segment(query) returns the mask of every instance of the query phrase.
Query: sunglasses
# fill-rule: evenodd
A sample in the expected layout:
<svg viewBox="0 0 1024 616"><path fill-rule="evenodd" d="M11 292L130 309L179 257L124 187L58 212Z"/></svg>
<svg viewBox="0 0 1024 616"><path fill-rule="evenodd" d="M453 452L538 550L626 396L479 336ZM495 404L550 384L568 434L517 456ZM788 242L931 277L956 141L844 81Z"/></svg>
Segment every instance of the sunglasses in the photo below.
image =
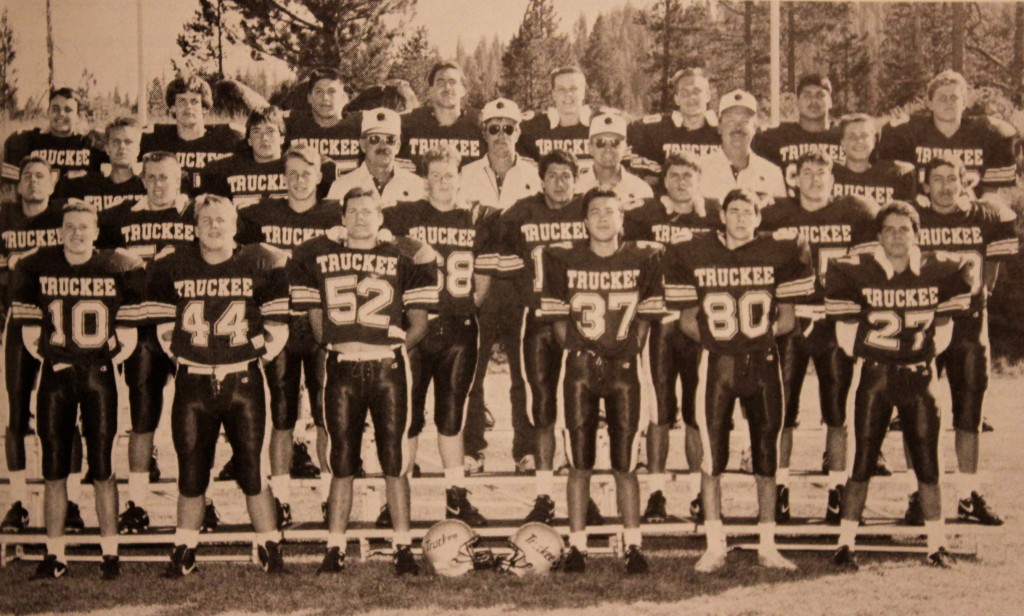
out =
<svg viewBox="0 0 1024 616"><path fill-rule="evenodd" d="M595 146L601 149L606 148L616 148L622 143L622 139L618 138L596 138L594 141Z"/></svg>
<svg viewBox="0 0 1024 616"><path fill-rule="evenodd" d="M514 134L516 129L516 125L502 125L492 124L487 126L487 133L492 136L498 135L500 132L504 132L506 135L510 136Z"/></svg>
<svg viewBox="0 0 1024 616"><path fill-rule="evenodd" d="M384 135L372 134L366 137L368 143L373 146L378 145L383 142L386 146L394 146L398 139L392 135Z"/></svg>

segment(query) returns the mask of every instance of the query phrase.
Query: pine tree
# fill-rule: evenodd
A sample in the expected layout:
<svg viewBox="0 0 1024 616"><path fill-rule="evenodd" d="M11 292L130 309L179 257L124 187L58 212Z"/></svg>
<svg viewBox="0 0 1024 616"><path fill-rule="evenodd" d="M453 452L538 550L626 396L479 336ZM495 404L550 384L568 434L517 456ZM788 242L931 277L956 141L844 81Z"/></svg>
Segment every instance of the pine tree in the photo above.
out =
<svg viewBox="0 0 1024 616"><path fill-rule="evenodd" d="M8 22L8 13L6 7L0 17L0 111L14 111L17 107L17 90L15 72L12 64L17 55L14 44L13 31Z"/></svg>
<svg viewBox="0 0 1024 616"><path fill-rule="evenodd" d="M408 82L421 100L424 100L428 86L427 79L430 68L440 60L440 55L436 47L430 43L429 34L425 26L420 26L405 41L398 52L396 61L391 67L388 75L388 79L402 79Z"/></svg>
<svg viewBox="0 0 1024 616"><path fill-rule="evenodd" d="M558 19L555 13L552 0L530 0L517 34L512 39L502 58L502 78L501 91L504 96L515 99L525 109L539 108L550 102L549 73L556 68L573 62L572 51L568 35L558 33Z"/></svg>

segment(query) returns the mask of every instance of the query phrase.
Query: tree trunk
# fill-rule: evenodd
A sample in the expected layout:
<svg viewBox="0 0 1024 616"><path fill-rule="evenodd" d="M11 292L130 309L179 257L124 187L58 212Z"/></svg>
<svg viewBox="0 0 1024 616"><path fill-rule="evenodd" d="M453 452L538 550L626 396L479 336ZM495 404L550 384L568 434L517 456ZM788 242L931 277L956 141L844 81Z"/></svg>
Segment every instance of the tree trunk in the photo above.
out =
<svg viewBox="0 0 1024 616"><path fill-rule="evenodd" d="M744 89L750 93L753 89L753 44L752 25L754 5L752 0L746 0L744 3L744 19L743 23L744 27Z"/></svg>
<svg viewBox="0 0 1024 616"><path fill-rule="evenodd" d="M796 92L796 55L795 51L797 34L795 30L795 15L797 4L795 2L786 4L787 10L787 79L788 91Z"/></svg>
<svg viewBox="0 0 1024 616"><path fill-rule="evenodd" d="M223 0L217 0L217 46L218 78L224 78L223 57Z"/></svg>
<svg viewBox="0 0 1024 616"><path fill-rule="evenodd" d="M49 88L52 92L55 86L54 71L54 50L52 32L52 13L51 0L46 0L46 38L48 62L48 80Z"/></svg>
<svg viewBox="0 0 1024 616"><path fill-rule="evenodd" d="M1018 2L1015 6L1013 53L1012 69L1013 99L1019 106L1024 98L1024 4Z"/></svg>
<svg viewBox="0 0 1024 616"><path fill-rule="evenodd" d="M964 68L965 42L965 29L969 8L967 4L955 1L952 5L951 17L952 16L951 30L952 48L952 69L963 74Z"/></svg>
<svg viewBox="0 0 1024 616"><path fill-rule="evenodd" d="M670 94L669 87L671 65L670 56L672 31L671 27L672 19L672 0L665 0L665 8L662 37L663 41L662 57L661 94L660 109L664 112L669 111L672 98Z"/></svg>

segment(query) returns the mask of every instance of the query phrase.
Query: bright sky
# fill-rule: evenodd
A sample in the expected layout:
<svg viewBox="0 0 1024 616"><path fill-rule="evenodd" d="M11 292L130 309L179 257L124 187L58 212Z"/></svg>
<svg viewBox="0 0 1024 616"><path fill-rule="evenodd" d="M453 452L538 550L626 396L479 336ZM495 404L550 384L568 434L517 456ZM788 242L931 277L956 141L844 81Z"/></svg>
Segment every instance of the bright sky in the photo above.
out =
<svg viewBox="0 0 1024 616"><path fill-rule="evenodd" d="M55 80L60 85L79 86L85 69L96 75L98 91L105 92L118 86L122 92L134 94L137 88L136 0L52 0ZM490 38L496 34L506 41L516 32L528 2L524 0L419 0L413 25L425 25L443 55L453 56L459 38L471 49L481 37ZM9 11L9 22L14 32L17 56L14 63L21 101L45 95L47 81L45 0L0 0L0 6ZM167 78L173 73L170 58L181 58L175 39L197 7L197 0L142 0L144 13L145 64L148 80L160 74ZM590 24L600 12L627 4L630 0L553 0L564 30L569 31L582 11ZM228 58L226 71L230 74L252 60L240 49ZM268 70L283 77L288 72L281 62L268 63ZM633 4L643 6L654 0L633 0Z"/></svg>

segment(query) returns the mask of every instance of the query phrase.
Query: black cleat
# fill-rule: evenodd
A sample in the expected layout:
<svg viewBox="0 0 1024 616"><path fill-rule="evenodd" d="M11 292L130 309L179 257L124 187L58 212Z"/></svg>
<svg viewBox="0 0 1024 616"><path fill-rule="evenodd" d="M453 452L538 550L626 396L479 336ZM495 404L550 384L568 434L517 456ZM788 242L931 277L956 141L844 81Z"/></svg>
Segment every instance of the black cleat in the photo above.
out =
<svg viewBox="0 0 1024 616"><path fill-rule="evenodd" d="M332 547L327 549L324 557L317 571L317 575L339 573L344 570L346 566L345 559L345 553L338 547Z"/></svg>
<svg viewBox="0 0 1024 616"><path fill-rule="evenodd" d="M545 524L549 524L553 521L555 513L555 506L553 500L547 495L538 495L535 500L534 507L525 519L525 523L534 522L540 522Z"/></svg>
<svg viewBox="0 0 1024 616"><path fill-rule="evenodd" d="M394 561L396 574L400 576L407 574L414 575L419 575L420 569L411 550L411 546L407 545L398 546L394 556Z"/></svg>
<svg viewBox="0 0 1024 616"><path fill-rule="evenodd" d="M562 571L569 573L584 573L586 570L587 558L587 554L580 551L576 546L571 546L561 567Z"/></svg>
<svg viewBox="0 0 1024 616"><path fill-rule="evenodd" d="M64 529L65 533L79 533L83 531L85 527L81 514L79 506L73 502L69 501L67 505L65 524Z"/></svg>
<svg viewBox="0 0 1024 616"><path fill-rule="evenodd" d="M644 574L649 572L649 566L647 561L643 555L639 546L635 545L629 545L626 551L625 557L627 574Z"/></svg>
<svg viewBox="0 0 1024 616"><path fill-rule="evenodd" d="M234 467L236 465L233 456L223 467L217 477L217 481L231 481L236 479L236 475Z"/></svg>
<svg viewBox="0 0 1024 616"><path fill-rule="evenodd" d="M468 497L469 491L464 487L453 487L446 489L446 518L451 519L458 519L473 527L487 526L487 521L478 510L469 502Z"/></svg>
<svg viewBox="0 0 1024 616"><path fill-rule="evenodd" d="M970 498L966 499L962 499L958 500L957 514L960 519L967 520L975 520L983 525L999 526L1003 524L1003 521L986 502L983 496L976 492L972 492Z"/></svg>
<svg viewBox="0 0 1024 616"><path fill-rule="evenodd" d="M117 579L120 575L120 563L119 556L115 555L103 555L100 569L101 573L101 579L105 581L111 581Z"/></svg>
<svg viewBox="0 0 1024 616"><path fill-rule="evenodd" d="M51 554L47 554L37 567L30 579L34 580L51 579L60 578L66 575L68 571L68 567L65 563L58 561L56 556Z"/></svg>
<svg viewBox="0 0 1024 616"><path fill-rule="evenodd" d="M163 577L168 578L179 578L189 575L197 570L196 561L196 552L195 548L190 548L184 545L176 545L172 553L171 561L163 573Z"/></svg>
<svg viewBox="0 0 1024 616"><path fill-rule="evenodd" d="M284 564L282 551L280 542L272 541L267 541L265 544L258 546L257 554L260 565L263 571L269 574L283 574L287 573Z"/></svg>
<svg viewBox="0 0 1024 616"><path fill-rule="evenodd" d="M775 517L776 523L784 523L789 522L791 518L789 496L789 488L785 485L777 485L777 499L775 511Z"/></svg>
<svg viewBox="0 0 1024 616"><path fill-rule="evenodd" d="M292 520L292 516L290 504L286 503L282 503L279 499L275 498L275 504L277 528L280 530L285 526L291 524Z"/></svg>
<svg viewBox="0 0 1024 616"><path fill-rule="evenodd" d="M696 524L704 524L704 514L702 498L702 494L700 492L690 503L690 516Z"/></svg>
<svg viewBox="0 0 1024 616"><path fill-rule="evenodd" d="M880 454L875 466L873 473L873 476L882 477L888 477L893 475L892 471L888 468L887 462L882 454Z"/></svg>
<svg viewBox="0 0 1024 616"><path fill-rule="evenodd" d="M586 517L586 522L588 526L599 526L604 525L605 521L595 501L591 498L588 502Z"/></svg>
<svg viewBox="0 0 1024 616"><path fill-rule="evenodd" d="M149 482L154 483L158 482L161 476L161 471L158 464L156 447L154 447L149 464L148 472L149 474Z"/></svg>
<svg viewBox="0 0 1024 616"><path fill-rule="evenodd" d="M200 531L204 533L211 533L216 531L220 521L220 516L216 509L212 500L206 498L205 503L205 511Z"/></svg>
<svg viewBox="0 0 1024 616"><path fill-rule="evenodd" d="M390 528L392 525L392 520L389 507L386 503L385 505L383 505L379 514L375 521L375 526L378 528Z"/></svg>
<svg viewBox="0 0 1024 616"><path fill-rule="evenodd" d="M921 504L919 494L916 491L908 496L908 506L903 519L904 525L915 526L924 526L925 523L924 514Z"/></svg>
<svg viewBox="0 0 1024 616"><path fill-rule="evenodd" d="M16 533L23 532L30 522L28 510L23 506L21 501L15 501L6 513L0 526L0 532L7 533Z"/></svg>
<svg viewBox="0 0 1024 616"><path fill-rule="evenodd" d="M667 519L666 506L666 500L661 490L657 490L650 494L649 499L642 517L642 521L646 523L662 523Z"/></svg>
<svg viewBox="0 0 1024 616"><path fill-rule="evenodd" d="M934 567L946 569L951 568L956 561L951 554L947 551L945 547L940 547L937 551L928 555L927 560L927 564Z"/></svg>
<svg viewBox="0 0 1024 616"><path fill-rule="evenodd" d="M850 571L855 571L859 570L859 565L857 562L856 556L850 546L846 545L841 545L833 555L832 560L834 565L839 568Z"/></svg>
<svg viewBox="0 0 1024 616"><path fill-rule="evenodd" d="M137 506L134 501L128 501L125 511L120 514L118 529L120 534L137 534L146 530L150 525L150 520L147 511L141 507Z"/></svg>
<svg viewBox="0 0 1024 616"><path fill-rule="evenodd" d="M828 491L828 500L825 518L826 524L833 525L839 525L841 518L841 510L845 487L842 485L838 485Z"/></svg>
<svg viewBox="0 0 1024 616"><path fill-rule="evenodd" d="M303 442L293 442L293 457L290 472L290 477L298 479L315 479L320 477L321 471L313 462L311 457L308 451L307 444Z"/></svg>

